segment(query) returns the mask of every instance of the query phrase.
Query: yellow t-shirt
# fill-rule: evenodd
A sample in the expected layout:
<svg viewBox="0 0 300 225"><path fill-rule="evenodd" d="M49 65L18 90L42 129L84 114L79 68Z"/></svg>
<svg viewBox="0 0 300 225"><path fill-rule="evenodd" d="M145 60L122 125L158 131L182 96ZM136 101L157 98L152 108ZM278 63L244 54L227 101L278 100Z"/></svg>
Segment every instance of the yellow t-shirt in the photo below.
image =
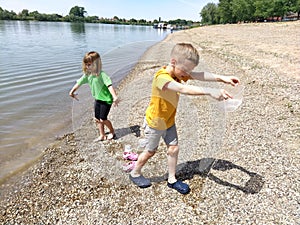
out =
<svg viewBox="0 0 300 225"><path fill-rule="evenodd" d="M176 80L166 71L165 67L161 68L155 75L153 79L152 86L152 93L150 102L148 107L146 111L146 120L148 125L152 128L159 130L165 130L169 128L175 124L175 119L176 109L178 104L179 98L179 93L166 89L167 90L162 90L166 83L173 81L180 82L182 80ZM188 78L185 80L183 81L188 81Z"/></svg>

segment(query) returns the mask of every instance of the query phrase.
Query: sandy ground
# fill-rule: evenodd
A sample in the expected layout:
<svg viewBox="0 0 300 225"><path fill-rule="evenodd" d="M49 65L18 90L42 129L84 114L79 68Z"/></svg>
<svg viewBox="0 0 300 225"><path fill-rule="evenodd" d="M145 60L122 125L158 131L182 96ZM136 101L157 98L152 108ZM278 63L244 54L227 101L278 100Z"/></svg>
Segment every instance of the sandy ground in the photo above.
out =
<svg viewBox="0 0 300 225"><path fill-rule="evenodd" d="M295 22L209 26L176 32L148 50L135 68L119 86L118 93L122 100L119 107L111 109L110 117L116 129L117 140L101 142L95 142L97 131L91 117L77 130L60 138L51 146L45 150L45 154L38 163L31 168L0 187L0 224L7 224L300 224L300 178L299 173L300 151L300 21ZM199 50L201 57L200 63L196 70L238 76L245 87L243 105L236 111L228 114L220 109L220 105L205 97L181 96L176 121L178 129L180 145L180 153L177 176L189 183L192 190L190 194L183 196L166 186L166 147L162 142L157 153L144 168L144 175L152 180L152 187L145 189L140 189L131 184L126 173L122 171L123 160L122 155L125 144L131 144L133 151L140 152L138 145L143 136L142 121L149 98L152 76L162 66L167 64L170 51L176 42L190 42ZM222 84L193 81L188 84L227 88L233 90Z"/></svg>

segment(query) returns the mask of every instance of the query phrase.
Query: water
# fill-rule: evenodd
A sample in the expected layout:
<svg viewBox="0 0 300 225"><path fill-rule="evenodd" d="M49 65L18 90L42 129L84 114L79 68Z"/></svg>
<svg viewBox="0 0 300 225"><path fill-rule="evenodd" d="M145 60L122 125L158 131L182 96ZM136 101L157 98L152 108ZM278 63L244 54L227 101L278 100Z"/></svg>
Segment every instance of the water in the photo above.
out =
<svg viewBox="0 0 300 225"><path fill-rule="evenodd" d="M11 174L28 164L38 156L46 145L52 142L56 137L72 130L72 100L67 94L75 82L81 75L81 61L84 54L89 51L94 50L98 51L102 57L104 63L103 68L111 77L115 85L122 79L147 48L164 38L168 32L154 29L152 27L97 24L81 24L31 21L0 21L0 41L1 45L0 62L0 181Z"/></svg>

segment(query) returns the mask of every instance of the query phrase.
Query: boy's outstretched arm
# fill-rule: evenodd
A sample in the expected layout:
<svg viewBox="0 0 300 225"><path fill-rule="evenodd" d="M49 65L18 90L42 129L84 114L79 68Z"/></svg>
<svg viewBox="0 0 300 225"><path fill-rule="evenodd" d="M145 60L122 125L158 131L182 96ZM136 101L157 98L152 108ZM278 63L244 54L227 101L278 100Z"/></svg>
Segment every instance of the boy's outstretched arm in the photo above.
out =
<svg viewBox="0 0 300 225"><path fill-rule="evenodd" d="M230 85L235 86L239 84L240 82L239 78L238 78L234 76L229 76L219 75L207 72L192 72L191 75L192 78L197 80L206 81L210 81L223 82L227 84L232 84Z"/></svg>
<svg viewBox="0 0 300 225"><path fill-rule="evenodd" d="M166 83L163 89L164 90L170 90L178 92L183 94L192 95L208 95L213 98L217 100L222 100L230 98L232 98L232 97L226 90L222 89L218 89L206 87L200 87L192 85L184 85L175 81L173 81Z"/></svg>

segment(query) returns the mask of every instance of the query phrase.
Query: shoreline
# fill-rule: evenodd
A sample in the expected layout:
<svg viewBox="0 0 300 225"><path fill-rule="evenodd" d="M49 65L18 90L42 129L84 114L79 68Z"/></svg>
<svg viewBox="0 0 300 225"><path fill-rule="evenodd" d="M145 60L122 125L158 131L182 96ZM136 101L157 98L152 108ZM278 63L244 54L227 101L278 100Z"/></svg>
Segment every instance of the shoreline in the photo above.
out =
<svg viewBox="0 0 300 225"><path fill-rule="evenodd" d="M296 196L300 189L297 185L299 158L300 115L298 73L300 47L297 41L299 39L300 21L277 24L273 23L263 24L219 25L175 32L146 51L132 71L118 86L118 93L122 100L118 108L112 108L110 115L116 130L118 139L110 142L94 142L97 132L91 118L87 118L86 124L74 133L67 134L46 149L42 159L10 185L1 185L0 190L1 196L0 221L6 223L54 223L63 224L75 220L79 223L116 224L141 223L154 224L163 223L182 224L195 224L196 222L206 224L248 224L260 224L264 223L279 224L295 224L300 221L296 213L298 205ZM179 163L184 169L181 174L193 189L189 195L183 196L166 187L165 180L166 167L165 148L162 144L154 158L145 168L144 175L153 179L153 185L146 189L139 189L131 184L127 174L123 173L121 168L123 164L122 154L125 144L130 144L136 150L141 128L144 110L148 102L152 77L157 69L168 62L168 56L173 43L187 41L196 46L200 53L200 63L196 70L204 69L218 74L236 74L246 86L243 105L239 111L220 117L224 121L222 147L216 152L212 152L209 133L214 132L209 119L212 114L205 99L198 97L193 98L182 96L176 119L181 150ZM212 157L218 161L209 175L195 173L188 165L198 165L199 160ZM267 34L270 39L257 42L259 38ZM193 81L190 84L205 85L209 84ZM287 45L280 42L284 35ZM189 108L189 115L184 111ZM149 211L149 206L156 212Z"/></svg>
<svg viewBox="0 0 300 225"><path fill-rule="evenodd" d="M25 158L30 160L18 164L20 160L18 158L14 163L10 163L13 165L19 165L14 167L8 167L9 173L4 173L0 178L0 186L5 185L7 181L16 179L15 176L17 177L24 172L25 172L42 158L44 153L44 149L51 147L56 140L62 137L71 133L74 129L74 125L70 125L70 120L68 123L65 121L59 125L59 128L55 127L55 129L60 131L54 134L54 130L46 141L41 144L33 144L30 150L35 151L35 157L30 157L34 153L28 154ZM130 73L130 71L134 69L139 62L138 58L136 58L136 63L133 64L132 68L128 69L126 68L120 78L113 78L115 84L117 89L119 89L120 83L124 83L124 80L126 80ZM87 89L82 91L85 97L90 98L90 91L91 90ZM46 134L40 138L47 139ZM80 126L76 124L76 127ZM145 53L147 50L145 48ZM143 53L140 57L142 57ZM111 69L107 71L111 71ZM73 105L74 108L74 102ZM137 54L138 55L141 53ZM125 84L126 86L126 81Z"/></svg>

